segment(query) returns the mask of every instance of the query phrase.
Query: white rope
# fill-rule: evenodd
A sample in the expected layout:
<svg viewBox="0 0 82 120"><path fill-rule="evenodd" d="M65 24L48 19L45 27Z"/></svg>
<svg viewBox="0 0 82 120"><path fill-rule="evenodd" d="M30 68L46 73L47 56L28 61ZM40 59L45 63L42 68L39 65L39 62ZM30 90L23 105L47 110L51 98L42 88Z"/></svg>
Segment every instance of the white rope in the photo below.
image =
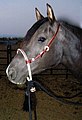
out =
<svg viewBox="0 0 82 120"><path fill-rule="evenodd" d="M30 64L29 62L27 63L26 63L28 70L28 72L29 76L27 78L28 81L32 81L32 76ZM28 58L25 52L21 49L18 49L17 51L17 55L19 51L21 52L25 60L25 62L30 60ZM35 87L33 87L29 90L32 92L35 92L36 91Z"/></svg>
<svg viewBox="0 0 82 120"><path fill-rule="evenodd" d="M27 78L28 81L31 81L32 80L32 76L30 64L29 62L27 65L26 63L28 70L29 76ZM19 51L21 52L26 62L27 60L28 62L28 58L26 54L22 49L18 49L17 51L17 55Z"/></svg>

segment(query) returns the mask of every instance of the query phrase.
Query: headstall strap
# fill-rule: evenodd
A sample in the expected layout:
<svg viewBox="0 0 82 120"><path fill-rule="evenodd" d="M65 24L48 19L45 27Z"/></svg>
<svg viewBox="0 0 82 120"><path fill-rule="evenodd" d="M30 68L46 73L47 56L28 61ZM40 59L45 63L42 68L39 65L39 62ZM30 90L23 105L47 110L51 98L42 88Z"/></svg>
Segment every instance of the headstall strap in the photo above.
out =
<svg viewBox="0 0 82 120"><path fill-rule="evenodd" d="M58 33L60 27L60 23L59 22L57 30L53 37L51 39L48 44L48 46L49 48L51 44L56 37Z"/></svg>

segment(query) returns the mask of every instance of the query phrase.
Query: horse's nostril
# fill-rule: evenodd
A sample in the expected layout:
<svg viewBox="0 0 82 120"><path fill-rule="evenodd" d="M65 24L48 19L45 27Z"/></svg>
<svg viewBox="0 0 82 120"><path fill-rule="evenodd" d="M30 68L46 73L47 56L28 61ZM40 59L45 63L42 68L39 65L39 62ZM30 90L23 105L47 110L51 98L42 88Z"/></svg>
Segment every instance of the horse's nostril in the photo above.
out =
<svg viewBox="0 0 82 120"><path fill-rule="evenodd" d="M10 79L14 80L16 77L16 72L14 68L10 68L8 75L10 78Z"/></svg>

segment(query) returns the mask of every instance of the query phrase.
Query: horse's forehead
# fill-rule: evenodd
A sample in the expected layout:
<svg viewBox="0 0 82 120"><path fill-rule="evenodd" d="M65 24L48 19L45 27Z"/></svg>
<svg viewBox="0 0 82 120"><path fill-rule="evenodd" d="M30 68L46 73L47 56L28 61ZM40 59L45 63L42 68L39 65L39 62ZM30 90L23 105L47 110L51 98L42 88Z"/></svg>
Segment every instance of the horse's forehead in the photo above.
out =
<svg viewBox="0 0 82 120"><path fill-rule="evenodd" d="M47 29L50 25L48 21L46 22L40 26L38 30L36 31L40 33L41 32L45 32L43 33L47 32Z"/></svg>

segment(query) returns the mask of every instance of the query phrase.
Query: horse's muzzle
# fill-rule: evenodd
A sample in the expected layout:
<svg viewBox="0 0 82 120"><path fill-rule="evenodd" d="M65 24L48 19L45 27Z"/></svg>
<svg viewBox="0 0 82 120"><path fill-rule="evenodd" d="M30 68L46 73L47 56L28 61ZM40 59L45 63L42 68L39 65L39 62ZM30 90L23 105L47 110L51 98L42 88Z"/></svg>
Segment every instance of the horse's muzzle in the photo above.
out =
<svg viewBox="0 0 82 120"><path fill-rule="evenodd" d="M8 66L6 70L6 75L7 73L8 78L11 82L15 83L16 74L16 70L13 68L8 68L11 66Z"/></svg>

